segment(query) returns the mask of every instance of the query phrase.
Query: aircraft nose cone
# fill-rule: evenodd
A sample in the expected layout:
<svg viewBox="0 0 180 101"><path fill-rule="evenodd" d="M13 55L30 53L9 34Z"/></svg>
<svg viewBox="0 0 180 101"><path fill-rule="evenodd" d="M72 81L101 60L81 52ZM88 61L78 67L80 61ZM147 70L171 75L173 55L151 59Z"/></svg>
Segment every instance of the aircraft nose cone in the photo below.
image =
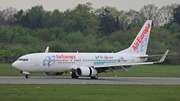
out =
<svg viewBox="0 0 180 101"><path fill-rule="evenodd" d="M16 61L12 64L12 68L13 67L17 69L20 68L20 64Z"/></svg>

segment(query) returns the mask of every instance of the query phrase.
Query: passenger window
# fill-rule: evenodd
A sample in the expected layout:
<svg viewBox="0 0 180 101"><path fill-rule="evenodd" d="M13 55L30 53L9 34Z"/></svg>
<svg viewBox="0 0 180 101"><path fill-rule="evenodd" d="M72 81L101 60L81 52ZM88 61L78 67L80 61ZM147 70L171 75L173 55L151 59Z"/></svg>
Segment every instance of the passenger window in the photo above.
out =
<svg viewBox="0 0 180 101"><path fill-rule="evenodd" d="M19 59L19 61L23 61L25 59L20 58L22 59Z"/></svg>
<svg viewBox="0 0 180 101"><path fill-rule="evenodd" d="M17 60L21 61L28 61L28 59L24 59L21 58Z"/></svg>

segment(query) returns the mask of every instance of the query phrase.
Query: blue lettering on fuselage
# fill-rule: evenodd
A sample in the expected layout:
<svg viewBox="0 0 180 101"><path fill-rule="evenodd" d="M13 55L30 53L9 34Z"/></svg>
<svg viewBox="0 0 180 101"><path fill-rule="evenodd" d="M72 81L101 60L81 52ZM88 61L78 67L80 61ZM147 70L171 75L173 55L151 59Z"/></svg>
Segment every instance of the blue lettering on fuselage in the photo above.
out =
<svg viewBox="0 0 180 101"><path fill-rule="evenodd" d="M50 66L54 64L55 62L55 56L50 56L52 57L48 56L47 56L44 61L43 64L43 66Z"/></svg>

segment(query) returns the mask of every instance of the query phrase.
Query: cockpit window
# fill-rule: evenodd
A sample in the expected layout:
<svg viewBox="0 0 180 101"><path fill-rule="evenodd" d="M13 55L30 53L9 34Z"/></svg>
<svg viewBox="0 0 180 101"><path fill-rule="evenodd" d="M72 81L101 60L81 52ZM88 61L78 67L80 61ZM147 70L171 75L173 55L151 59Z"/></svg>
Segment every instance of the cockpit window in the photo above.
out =
<svg viewBox="0 0 180 101"><path fill-rule="evenodd" d="M28 61L28 59L27 59L26 59L21 58L17 60L21 61Z"/></svg>

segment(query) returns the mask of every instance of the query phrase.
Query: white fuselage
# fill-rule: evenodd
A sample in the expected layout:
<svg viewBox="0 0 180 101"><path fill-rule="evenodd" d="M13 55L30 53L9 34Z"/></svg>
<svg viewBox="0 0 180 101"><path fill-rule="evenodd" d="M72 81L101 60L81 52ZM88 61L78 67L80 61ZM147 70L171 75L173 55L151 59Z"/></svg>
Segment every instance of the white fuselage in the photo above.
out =
<svg viewBox="0 0 180 101"><path fill-rule="evenodd" d="M139 56L141 55L134 54L130 54L112 53L36 53L32 54L28 54L21 57L16 61L13 63L13 67L21 71L32 72L66 72L71 71L71 70L76 68L77 67L83 67L81 66L91 67L99 65L103 66L104 65L115 65L119 64L141 62L146 61L146 59L140 59Z"/></svg>

